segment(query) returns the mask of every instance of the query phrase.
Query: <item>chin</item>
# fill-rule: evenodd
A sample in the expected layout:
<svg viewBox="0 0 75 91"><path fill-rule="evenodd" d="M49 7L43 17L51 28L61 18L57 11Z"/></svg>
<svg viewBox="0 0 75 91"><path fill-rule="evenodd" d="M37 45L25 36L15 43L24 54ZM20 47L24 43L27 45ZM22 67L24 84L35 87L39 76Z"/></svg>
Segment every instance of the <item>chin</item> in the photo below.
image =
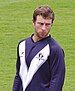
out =
<svg viewBox="0 0 75 91"><path fill-rule="evenodd" d="M46 36L40 36L41 39L48 37Z"/></svg>

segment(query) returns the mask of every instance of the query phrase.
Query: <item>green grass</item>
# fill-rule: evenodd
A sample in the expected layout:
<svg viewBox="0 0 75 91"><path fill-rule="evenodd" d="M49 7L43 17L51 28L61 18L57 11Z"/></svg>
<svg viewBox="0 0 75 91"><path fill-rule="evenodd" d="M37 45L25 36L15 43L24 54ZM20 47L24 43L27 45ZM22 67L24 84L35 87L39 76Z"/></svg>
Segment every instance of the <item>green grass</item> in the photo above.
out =
<svg viewBox="0 0 75 91"><path fill-rule="evenodd" d="M65 55L66 71L65 83L64 84L63 91L74 91L75 89L75 0L0 0L0 91L12 91L12 87L15 74L16 55L16 49L17 45L20 40L25 38L29 36L33 33L32 19L32 15L35 8L40 5L47 5L51 6L55 13L55 19L54 24L51 30L51 33L54 38L58 41L65 51Z"/></svg>

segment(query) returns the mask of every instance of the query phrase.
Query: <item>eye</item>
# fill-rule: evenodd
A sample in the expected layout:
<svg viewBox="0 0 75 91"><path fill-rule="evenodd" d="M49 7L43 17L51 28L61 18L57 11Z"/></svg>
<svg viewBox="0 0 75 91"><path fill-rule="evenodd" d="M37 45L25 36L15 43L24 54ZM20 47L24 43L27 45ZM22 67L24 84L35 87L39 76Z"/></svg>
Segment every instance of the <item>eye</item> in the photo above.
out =
<svg viewBox="0 0 75 91"><path fill-rule="evenodd" d="M45 27L46 25L47 27L51 25L51 23L47 23L37 22L37 24L40 24L38 25L43 26L45 23Z"/></svg>
<svg viewBox="0 0 75 91"><path fill-rule="evenodd" d="M38 22L36 22L40 25L44 25L44 23Z"/></svg>
<svg viewBox="0 0 75 91"><path fill-rule="evenodd" d="M44 23L40 23L40 25L44 25Z"/></svg>
<svg viewBox="0 0 75 91"><path fill-rule="evenodd" d="M52 25L50 23L46 23L46 26Z"/></svg>

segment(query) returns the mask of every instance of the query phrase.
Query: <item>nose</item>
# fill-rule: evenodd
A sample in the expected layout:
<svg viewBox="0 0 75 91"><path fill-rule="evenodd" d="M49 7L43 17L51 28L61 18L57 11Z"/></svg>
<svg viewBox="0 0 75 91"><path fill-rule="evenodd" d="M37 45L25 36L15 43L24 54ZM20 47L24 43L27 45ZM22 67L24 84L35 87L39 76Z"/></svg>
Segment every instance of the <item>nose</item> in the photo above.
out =
<svg viewBox="0 0 75 91"><path fill-rule="evenodd" d="M46 25L44 23L42 26L42 30L46 30Z"/></svg>

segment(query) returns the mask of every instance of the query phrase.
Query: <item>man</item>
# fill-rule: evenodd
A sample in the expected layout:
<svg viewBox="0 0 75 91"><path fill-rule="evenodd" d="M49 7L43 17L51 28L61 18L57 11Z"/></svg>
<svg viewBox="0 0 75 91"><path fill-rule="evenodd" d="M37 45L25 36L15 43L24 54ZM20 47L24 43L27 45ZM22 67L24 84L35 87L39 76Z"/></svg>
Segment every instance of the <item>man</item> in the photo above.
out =
<svg viewBox="0 0 75 91"><path fill-rule="evenodd" d="M41 6L36 9L33 14L33 26L35 31L33 35L32 33L32 36L26 39L21 41L18 46L17 55L17 60L16 69L17 69L15 78L13 87L13 91L62 91L63 83L64 83L65 71L64 54L63 50L62 49L59 45L49 34L51 28L53 24L54 18L54 13L50 7L46 6Z"/></svg>

